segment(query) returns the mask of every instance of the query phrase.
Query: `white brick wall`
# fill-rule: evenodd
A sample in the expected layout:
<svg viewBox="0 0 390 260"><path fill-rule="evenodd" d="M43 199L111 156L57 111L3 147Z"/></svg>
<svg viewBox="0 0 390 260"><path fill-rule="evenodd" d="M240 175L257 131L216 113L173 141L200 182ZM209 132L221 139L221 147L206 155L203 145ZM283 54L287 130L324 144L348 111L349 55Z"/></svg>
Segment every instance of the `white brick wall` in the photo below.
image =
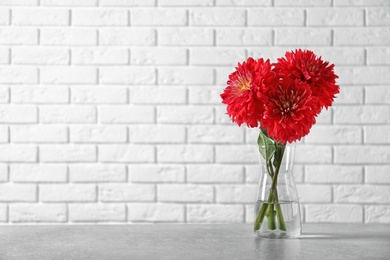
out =
<svg viewBox="0 0 390 260"><path fill-rule="evenodd" d="M336 65L341 91L333 107L321 114L311 132L298 146L294 173L302 206L304 222L390 223L390 0L82 0L0 0L0 223L99 223L180 222L196 223L219 222L252 222L259 171L256 143L257 131L233 125L227 117L219 96L236 64L249 56L269 58L274 61L286 51L298 48L309 48Z"/></svg>

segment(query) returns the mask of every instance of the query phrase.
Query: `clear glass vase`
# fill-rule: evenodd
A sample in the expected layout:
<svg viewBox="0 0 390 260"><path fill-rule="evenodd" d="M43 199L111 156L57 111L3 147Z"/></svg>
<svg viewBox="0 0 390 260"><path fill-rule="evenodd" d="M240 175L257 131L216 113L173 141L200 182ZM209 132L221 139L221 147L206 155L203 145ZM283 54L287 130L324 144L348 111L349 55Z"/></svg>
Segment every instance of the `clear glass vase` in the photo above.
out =
<svg viewBox="0 0 390 260"><path fill-rule="evenodd" d="M255 206L255 218L254 229L255 235L259 237L276 238L295 238L300 236L301 232L301 228L300 209L296 187L293 175L293 166L295 147L294 145L285 145L274 143L270 143L266 145L259 145L260 155L260 161L261 171ZM268 152L267 156L264 155Z"/></svg>

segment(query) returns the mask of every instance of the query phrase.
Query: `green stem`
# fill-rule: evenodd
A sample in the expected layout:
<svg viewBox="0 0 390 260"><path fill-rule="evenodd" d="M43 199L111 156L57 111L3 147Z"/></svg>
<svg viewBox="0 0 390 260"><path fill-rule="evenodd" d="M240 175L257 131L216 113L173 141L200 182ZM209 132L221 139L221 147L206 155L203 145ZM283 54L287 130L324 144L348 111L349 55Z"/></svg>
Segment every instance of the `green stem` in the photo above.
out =
<svg viewBox="0 0 390 260"><path fill-rule="evenodd" d="M286 226L283 215L282 211L281 206L279 203L277 188L277 180L280 169L282 162L283 157L285 149L285 145L283 145L280 152L281 152L280 159L277 163L275 171L275 173L271 187L271 190L273 190L275 206L276 210L276 214L278 218L278 225L280 230L285 231L286 231Z"/></svg>
<svg viewBox="0 0 390 260"><path fill-rule="evenodd" d="M286 232L286 227L281 207L279 203L277 188L277 180L281 165L285 149L284 144L281 148L277 147L277 149L281 149L280 152L280 156L277 157L278 159L275 164L275 172L272 165L271 160L266 160L266 166L268 173L272 179L272 182L268 199L268 203L264 203L259 211L259 212L255 221L254 231L259 230L261 226L264 218L267 215L268 227L271 231L276 229L276 217L277 215L279 229Z"/></svg>

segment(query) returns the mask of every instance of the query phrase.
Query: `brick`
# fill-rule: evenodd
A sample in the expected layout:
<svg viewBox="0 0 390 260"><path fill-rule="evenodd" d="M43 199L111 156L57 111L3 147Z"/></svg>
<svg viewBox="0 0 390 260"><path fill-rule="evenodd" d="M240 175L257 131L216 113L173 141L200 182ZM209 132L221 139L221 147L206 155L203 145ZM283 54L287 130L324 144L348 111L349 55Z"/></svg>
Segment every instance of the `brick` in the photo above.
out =
<svg viewBox="0 0 390 260"><path fill-rule="evenodd" d="M355 6L388 6L388 0L335 0L334 3L335 6L346 6L350 7Z"/></svg>
<svg viewBox="0 0 390 260"><path fill-rule="evenodd" d="M9 169L10 171L10 180L13 182L36 182L40 183L63 182L67 182L67 169L66 165L54 164L12 164Z"/></svg>
<svg viewBox="0 0 390 260"><path fill-rule="evenodd" d="M257 186L255 185L217 185L216 188L216 202L221 203L253 203L255 200L255 198L257 190Z"/></svg>
<svg viewBox="0 0 390 260"><path fill-rule="evenodd" d="M380 184L390 184L390 177L389 179L390 173L390 166L386 165L379 165L375 166L374 165L370 166L365 166L365 183Z"/></svg>
<svg viewBox="0 0 390 260"><path fill-rule="evenodd" d="M157 161L160 163L164 162L165 163L199 163L201 162L208 163L213 161L214 152L213 151L213 147L208 145L161 145L157 147Z"/></svg>
<svg viewBox="0 0 390 260"><path fill-rule="evenodd" d="M5 126L1 125L0 128L0 142L3 143L8 143L9 141L9 133L8 126Z"/></svg>
<svg viewBox="0 0 390 260"><path fill-rule="evenodd" d="M214 9L198 8L190 10L189 19L190 17L189 23L193 26L244 26L246 22L246 14L245 10L237 9Z"/></svg>
<svg viewBox="0 0 390 260"><path fill-rule="evenodd" d="M142 182L161 183L180 182L178 183L184 182L185 176L185 170L184 166L178 165L129 165L129 180L132 182Z"/></svg>
<svg viewBox="0 0 390 260"><path fill-rule="evenodd" d="M187 91L185 88L178 86L132 86L130 89L130 102L134 104L167 104L171 105L176 104L182 104L186 103L187 97Z"/></svg>
<svg viewBox="0 0 390 260"><path fill-rule="evenodd" d="M214 164L210 165L205 164L203 165L195 164L197 165L187 165L187 181L191 183L242 183L244 179L244 168L239 165L218 165Z"/></svg>
<svg viewBox="0 0 390 260"><path fill-rule="evenodd" d="M253 165L245 165L245 182L248 183L258 184L260 179L260 177L262 174L262 169L259 164L258 162L257 164Z"/></svg>
<svg viewBox="0 0 390 260"><path fill-rule="evenodd" d="M99 145L99 161L104 162L139 162L150 163L155 161L155 156L154 147L149 145L131 145L120 144L116 145Z"/></svg>
<svg viewBox="0 0 390 260"><path fill-rule="evenodd" d="M99 31L99 45L110 45L143 46L150 46L156 44L156 33L154 29L140 28L100 28Z"/></svg>
<svg viewBox="0 0 390 260"><path fill-rule="evenodd" d="M77 48L72 48L72 64L86 65L93 64L100 64L104 65L111 64L115 65L116 64L127 64L129 57L128 50L124 48L102 47L94 48L96 47L79 47Z"/></svg>
<svg viewBox="0 0 390 260"><path fill-rule="evenodd" d="M363 179L363 168L360 166L331 165L330 165L306 165L305 168L305 181L309 183L362 183Z"/></svg>
<svg viewBox="0 0 390 260"><path fill-rule="evenodd" d="M95 29L85 28L45 28L40 30L40 43L43 45L62 45L66 46L95 45L97 44L97 32Z"/></svg>
<svg viewBox="0 0 390 260"><path fill-rule="evenodd" d="M127 103L127 88L120 86L121 87L108 86L110 87L86 86L71 86L71 103L90 104L122 104Z"/></svg>
<svg viewBox="0 0 390 260"><path fill-rule="evenodd" d="M2 152L0 154L0 162L36 162L37 160L37 149L35 146L29 145L18 145L13 144L9 145L0 145L0 148Z"/></svg>
<svg viewBox="0 0 390 260"><path fill-rule="evenodd" d="M136 26L179 26L183 26L187 25L187 10L183 9L168 8L164 9L148 8L150 9L143 9L135 9L131 10L130 19L130 24Z"/></svg>
<svg viewBox="0 0 390 260"><path fill-rule="evenodd" d="M8 64L10 61L10 50L7 48L0 48L0 64Z"/></svg>
<svg viewBox="0 0 390 260"><path fill-rule="evenodd" d="M63 87L55 86L57 87L49 86L27 86L29 87L23 85L19 86L12 86L11 93L11 99L12 103L69 103L69 91L67 87Z"/></svg>
<svg viewBox="0 0 390 260"><path fill-rule="evenodd" d="M339 144L357 144L362 143L362 130L360 127L348 126L325 126L317 125L312 128L309 135L305 137L305 143L314 144L330 144L334 143Z"/></svg>
<svg viewBox="0 0 390 260"><path fill-rule="evenodd" d="M306 222L311 223L363 223L363 213L362 206L358 205L305 205L305 218Z"/></svg>
<svg viewBox="0 0 390 260"><path fill-rule="evenodd" d="M41 201L46 202L81 202L96 201L96 189L95 185L91 184L43 184L39 186L39 197Z"/></svg>
<svg viewBox="0 0 390 260"><path fill-rule="evenodd" d="M296 147L295 156L295 162L298 163L331 163L332 161L332 148L331 146L309 145L302 145Z"/></svg>
<svg viewBox="0 0 390 260"><path fill-rule="evenodd" d="M150 184L99 184L99 199L104 202L110 202L131 201L154 201L155 197L155 189L154 185Z"/></svg>
<svg viewBox="0 0 390 260"><path fill-rule="evenodd" d="M103 67L99 69L99 81L102 84L129 84L134 85L141 84L155 84L156 80L156 70L153 68L143 68L121 67Z"/></svg>
<svg viewBox="0 0 390 260"><path fill-rule="evenodd" d="M334 188L334 198L335 202L363 203L389 203L390 199L390 187L383 185L336 185Z"/></svg>
<svg viewBox="0 0 390 260"><path fill-rule="evenodd" d="M273 37L273 33L272 29L264 28L253 28L237 29L231 28L227 29L221 28L216 28L216 46L257 46L261 45L268 46L272 45Z"/></svg>
<svg viewBox="0 0 390 260"><path fill-rule="evenodd" d="M331 29L323 28L276 28L276 39L275 41L277 45L305 45L322 46L331 45L332 41Z"/></svg>
<svg viewBox="0 0 390 260"><path fill-rule="evenodd" d="M389 147L383 146L372 146L366 145L364 146L341 146L335 147L335 162L338 163L356 164L357 163L361 164L362 163L388 163L390 156L390 151Z"/></svg>
<svg viewBox="0 0 390 260"><path fill-rule="evenodd" d="M364 142L370 144L389 144L390 142L390 127L388 126L365 126L364 129Z"/></svg>
<svg viewBox="0 0 390 260"><path fill-rule="evenodd" d="M9 213L10 217L10 221L14 223L37 222L67 222L67 209L66 205L62 204L28 204L22 203L24 204L14 204L10 205Z"/></svg>
<svg viewBox="0 0 390 260"><path fill-rule="evenodd" d="M124 126L97 126L70 126L70 141L73 143L122 143L127 142L127 128Z"/></svg>
<svg viewBox="0 0 390 260"><path fill-rule="evenodd" d="M291 50L281 47L277 47L265 46L263 47L250 47L249 49L248 56L256 58L261 58L266 59L264 60L270 59L271 62L277 61L277 59L282 57L285 55L286 51L291 51L295 49L291 48ZM225 79L230 73L234 71L233 67L229 72L223 73L225 74L222 82L220 83L226 83L227 79ZM323 49L327 47L325 47L318 47L316 48ZM315 46L314 45L311 49L315 48Z"/></svg>
<svg viewBox="0 0 390 260"><path fill-rule="evenodd" d="M334 29L334 46L356 46L379 45L390 45L390 27L377 27L375 28L338 28Z"/></svg>
<svg viewBox="0 0 390 260"><path fill-rule="evenodd" d="M99 0L84 0L80 2L79 0L40 0L40 4L44 6L73 6L77 7L82 6L96 6L98 1Z"/></svg>
<svg viewBox="0 0 390 260"><path fill-rule="evenodd" d="M5 204L1 205L0 206L0 222L7 222L8 220L8 206Z"/></svg>
<svg viewBox="0 0 390 260"><path fill-rule="evenodd" d="M343 65L365 65L365 52L364 48L347 46L348 47L337 47L331 46L333 47L317 47L309 48L315 53L317 57L321 56L323 61L327 61L331 63L336 64L336 66Z"/></svg>
<svg viewBox="0 0 390 260"><path fill-rule="evenodd" d="M177 204L165 204L147 203L149 204L143 203L133 203L128 205L128 220L134 222L184 222L185 212L185 205Z"/></svg>
<svg viewBox="0 0 390 260"><path fill-rule="evenodd" d="M214 0L192 0L188 2L184 2L180 0L159 0L158 3L159 6L213 6L214 4Z"/></svg>
<svg viewBox="0 0 390 260"><path fill-rule="evenodd" d="M3 202L32 202L36 201L37 198L36 194L37 189L35 184L16 184L11 183L7 184L1 184L0 187L0 201Z"/></svg>
<svg viewBox="0 0 390 260"><path fill-rule="evenodd" d="M217 146L216 147L216 162L221 163L258 163L258 148L254 145L219 145Z"/></svg>
<svg viewBox="0 0 390 260"><path fill-rule="evenodd" d="M198 46L196 45L205 46L210 46L214 44L214 30L207 28L158 28L158 41L159 45L178 46Z"/></svg>
<svg viewBox="0 0 390 260"><path fill-rule="evenodd" d="M17 47L12 49L12 55L11 59L13 64L32 65L38 64L43 65L48 65L50 64L55 65L60 65L69 64L70 59L68 50L63 48L53 48L47 47L43 48L39 47Z"/></svg>
<svg viewBox="0 0 390 260"><path fill-rule="evenodd" d="M202 85L213 84L214 80L214 72L212 68L187 67L180 67L182 68L174 67L160 67L158 70L158 83L162 85ZM201 77L198 75L202 75Z"/></svg>
<svg viewBox="0 0 390 260"><path fill-rule="evenodd" d="M338 67L336 70L336 74L340 77L337 84L345 85L343 84L363 85L386 84L390 84L390 74L388 74L388 67L382 66L376 66L374 67Z"/></svg>
<svg viewBox="0 0 390 260"><path fill-rule="evenodd" d="M321 6L332 6L332 0L298 0L294 1L286 0L275 0L275 6L301 6L305 7L316 6L314 7Z"/></svg>
<svg viewBox="0 0 390 260"><path fill-rule="evenodd" d="M367 48L367 64L372 65L376 64L381 65L383 65L390 64L390 48L388 47L371 47Z"/></svg>
<svg viewBox="0 0 390 260"><path fill-rule="evenodd" d="M82 8L78 9L72 9L72 25L81 26L124 26L128 25L128 11L119 9L85 9Z"/></svg>
<svg viewBox="0 0 390 260"><path fill-rule="evenodd" d="M41 67L40 70L40 78L42 83L51 84L91 84L96 83L97 76L97 72L96 68L76 67Z"/></svg>
<svg viewBox="0 0 390 260"><path fill-rule="evenodd" d="M38 5L38 0L0 0L0 5L11 6L26 6L24 5L30 6L34 6Z"/></svg>
<svg viewBox="0 0 390 260"><path fill-rule="evenodd" d="M384 87L378 86L380 87L369 87L365 89L365 93L366 103L371 104L390 104L390 91L388 87L386 86L382 86Z"/></svg>
<svg viewBox="0 0 390 260"><path fill-rule="evenodd" d="M390 206L384 205L377 205L379 206L373 205L369 205L364 207L364 214L365 218L364 223L389 223L390 221Z"/></svg>
<svg viewBox="0 0 390 260"><path fill-rule="evenodd" d="M181 123L179 124L187 123L191 124L206 123L213 123L213 108L205 106L160 106L157 110L157 121L160 123Z"/></svg>
<svg viewBox="0 0 390 260"><path fill-rule="evenodd" d="M332 189L330 185L316 185L298 184L297 187L297 192L299 197L299 201L302 202L312 202L310 203L319 202L331 202L332 200Z"/></svg>
<svg viewBox="0 0 390 260"><path fill-rule="evenodd" d="M70 221L75 222L126 222L126 209L125 205L117 204L90 203L73 203L69 205L69 217Z"/></svg>
<svg viewBox="0 0 390 260"><path fill-rule="evenodd" d="M239 205L219 205L216 204L212 205L187 205L187 221L191 223L242 223L244 220L244 210L243 206Z"/></svg>
<svg viewBox="0 0 390 260"><path fill-rule="evenodd" d="M0 103L8 103L10 99L9 94L9 88L4 86L0 86Z"/></svg>
<svg viewBox="0 0 390 260"><path fill-rule="evenodd" d="M41 26L65 26L69 25L70 18L70 14L69 10L64 9L44 8L16 8L12 10L12 24L17 25L21 25L28 26L32 25Z"/></svg>
<svg viewBox="0 0 390 260"><path fill-rule="evenodd" d="M127 177L126 170L126 165L104 164L74 164L69 166L69 178L71 182L125 182Z"/></svg>
<svg viewBox="0 0 390 260"><path fill-rule="evenodd" d="M195 202L202 203L200 202L207 203L212 202L214 195L213 186L209 185L203 185L181 184L158 184L157 187L157 195L158 201L165 202L184 202L191 203Z"/></svg>
<svg viewBox="0 0 390 260"><path fill-rule="evenodd" d="M157 47L159 48L132 48L130 57L131 61L130 60L131 64L144 65L185 65L187 62L187 49L171 48L163 48Z"/></svg>
<svg viewBox="0 0 390 260"><path fill-rule="evenodd" d="M269 9L263 8L255 9L257 8L251 8L248 13L248 25L251 26L255 25L258 26L304 26L304 10L300 9L286 8L273 8L271 12Z"/></svg>
<svg viewBox="0 0 390 260"><path fill-rule="evenodd" d="M7 182L8 180L8 174L9 176L8 169L8 165L6 164L0 164L0 182Z"/></svg>
<svg viewBox="0 0 390 260"><path fill-rule="evenodd" d="M244 60L246 56L246 51L242 49L226 49L204 48L193 48L190 52L190 64L197 65L235 65L238 60Z"/></svg>
<svg viewBox="0 0 390 260"><path fill-rule="evenodd" d="M345 104L363 104L364 100L364 93L363 95L364 90L363 87L350 87L348 88L342 89L341 91L337 96L334 104L338 105L340 104L344 105Z"/></svg>
<svg viewBox="0 0 390 260"><path fill-rule="evenodd" d="M134 125L129 127L129 139L130 143L184 143L186 138L186 130L184 126L162 125Z"/></svg>
<svg viewBox="0 0 390 260"><path fill-rule="evenodd" d="M229 76L233 71L234 73L235 69L233 66L228 66L230 67L219 67L215 69L217 75L216 76L216 82L217 84L225 87L229 78Z"/></svg>
<svg viewBox="0 0 390 260"><path fill-rule="evenodd" d="M215 109L215 122L218 124L224 124L231 125L232 123L232 121L226 112L226 106L217 106Z"/></svg>
<svg viewBox="0 0 390 260"><path fill-rule="evenodd" d="M75 106L77 105L67 106L48 105L46 106L41 106L39 110L39 116L40 122L47 123L79 123L83 124L88 123L96 123L96 108L92 106Z"/></svg>
<svg viewBox="0 0 390 260"><path fill-rule="evenodd" d="M220 94L224 90L220 87L215 87L211 88L206 86L189 86L188 89L188 95L189 103L192 104L221 104L222 98L221 100Z"/></svg>
<svg viewBox="0 0 390 260"><path fill-rule="evenodd" d="M100 0L99 3L99 5L104 6L129 6L133 7L144 6L154 6L156 1L157 0Z"/></svg>
<svg viewBox="0 0 390 260"><path fill-rule="evenodd" d="M38 44L38 30L33 28L29 28L9 27L2 27L4 28L0 28L0 45L34 45Z"/></svg>
<svg viewBox="0 0 390 260"><path fill-rule="evenodd" d="M61 126L39 125L16 125L10 127L11 135L11 141L15 143L64 143L68 141L68 131L66 126Z"/></svg>
<svg viewBox="0 0 390 260"><path fill-rule="evenodd" d="M0 68L0 84L2 83L17 84L23 84L38 83L38 71L36 68L21 66L16 67L12 66L8 67L4 67Z"/></svg>
<svg viewBox="0 0 390 260"><path fill-rule="evenodd" d="M2 9L4 8L0 9L0 25L8 25L10 21L10 10L6 9Z"/></svg>
<svg viewBox="0 0 390 260"><path fill-rule="evenodd" d="M370 106L364 105L366 106L342 106L334 107L334 122L337 124L373 124L388 123L390 119L382 115L390 115L390 107L386 106Z"/></svg>
<svg viewBox="0 0 390 260"><path fill-rule="evenodd" d="M243 127L245 132L245 137L246 143L251 144L256 144L257 142L260 130L259 128L255 128ZM237 127L236 125L235 127Z"/></svg>
<svg viewBox="0 0 390 260"><path fill-rule="evenodd" d="M244 139L244 133L243 129L238 127L234 125L230 126L219 126L195 125L188 127L188 142L191 143L242 143Z"/></svg>
<svg viewBox="0 0 390 260"><path fill-rule="evenodd" d="M70 163L75 162L95 162L97 156L96 151L96 147L93 145L76 145L70 144L72 145L41 145L39 148L39 157L40 161L45 162L66 162Z"/></svg>
<svg viewBox="0 0 390 260"><path fill-rule="evenodd" d="M348 8L308 8L307 11L307 25L310 26L356 26L354 27L360 26L364 26L364 9Z"/></svg>
<svg viewBox="0 0 390 260"><path fill-rule="evenodd" d="M150 106L121 106L103 106L99 107L99 122L106 123L154 123L155 113L154 108Z"/></svg>
<svg viewBox="0 0 390 260"><path fill-rule="evenodd" d="M35 106L17 105L1 105L0 108L0 122L3 123L33 123L37 122L37 109Z"/></svg>
<svg viewBox="0 0 390 260"><path fill-rule="evenodd" d="M270 0L216 0L216 6L260 6L264 7L267 6L272 6L272 1Z"/></svg>

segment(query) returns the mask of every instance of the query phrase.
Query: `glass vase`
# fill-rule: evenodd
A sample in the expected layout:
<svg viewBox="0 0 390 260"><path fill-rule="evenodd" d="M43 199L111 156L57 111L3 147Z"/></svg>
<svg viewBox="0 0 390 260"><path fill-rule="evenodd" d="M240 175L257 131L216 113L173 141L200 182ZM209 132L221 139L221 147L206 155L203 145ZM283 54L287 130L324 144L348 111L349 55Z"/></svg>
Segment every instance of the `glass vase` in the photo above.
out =
<svg viewBox="0 0 390 260"><path fill-rule="evenodd" d="M300 236L301 232L301 228L300 209L296 187L293 175L293 166L295 147L294 145L287 145L271 142L265 145L259 145L260 155L260 161L261 171L255 206L255 215L254 232L257 237L276 238L295 238Z"/></svg>

